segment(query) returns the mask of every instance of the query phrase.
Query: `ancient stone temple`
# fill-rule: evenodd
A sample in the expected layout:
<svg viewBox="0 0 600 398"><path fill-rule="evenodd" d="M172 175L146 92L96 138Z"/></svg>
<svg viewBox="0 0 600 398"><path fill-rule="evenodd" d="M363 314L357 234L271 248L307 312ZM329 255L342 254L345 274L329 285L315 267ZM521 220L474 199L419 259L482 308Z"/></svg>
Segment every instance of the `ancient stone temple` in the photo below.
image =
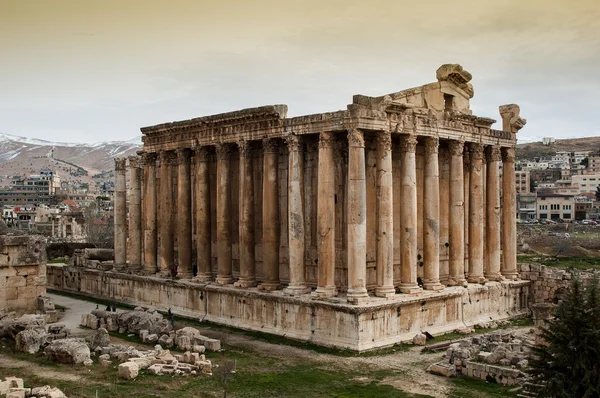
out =
<svg viewBox="0 0 600 398"><path fill-rule="evenodd" d="M129 189L126 185L126 159L116 159L115 212L115 270L103 275L79 277L79 288L92 294L110 295L130 302L177 308L183 313L217 322L360 351L395 343L422 331L437 333L480 321L506 318L524 312L528 283L517 280L514 170L516 134L525 124L516 105L501 105L502 130L491 129L494 119L472 115L469 102L474 93L470 74L458 65L444 65L437 70L437 82L378 97L356 95L346 110L288 118L286 105L267 106L142 128L144 145L140 157L129 158Z"/></svg>

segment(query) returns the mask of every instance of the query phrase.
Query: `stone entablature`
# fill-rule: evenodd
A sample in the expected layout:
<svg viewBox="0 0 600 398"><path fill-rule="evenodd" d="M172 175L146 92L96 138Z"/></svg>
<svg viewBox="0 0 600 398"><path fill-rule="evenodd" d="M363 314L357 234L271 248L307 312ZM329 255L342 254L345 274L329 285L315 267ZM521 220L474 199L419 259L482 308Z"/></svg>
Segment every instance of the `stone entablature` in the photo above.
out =
<svg viewBox="0 0 600 398"><path fill-rule="evenodd" d="M514 151L517 131L526 123L515 104L500 107L504 130L492 130L493 119L473 116L468 103L473 94L470 74L458 65L444 65L437 71L438 82L379 97L356 95L347 110L287 119L286 105L266 106L143 128L143 163L130 158L129 218L126 210L125 162L116 159L115 210L115 264L118 270L234 286L243 289L278 290L286 285L285 294L302 295L314 288L313 296L318 299L346 292L347 300L357 305L369 298L369 293L391 300L397 291L412 294L458 285L517 278L516 257L516 205L514 191ZM504 192L514 192L500 197L499 163L502 157Z"/></svg>

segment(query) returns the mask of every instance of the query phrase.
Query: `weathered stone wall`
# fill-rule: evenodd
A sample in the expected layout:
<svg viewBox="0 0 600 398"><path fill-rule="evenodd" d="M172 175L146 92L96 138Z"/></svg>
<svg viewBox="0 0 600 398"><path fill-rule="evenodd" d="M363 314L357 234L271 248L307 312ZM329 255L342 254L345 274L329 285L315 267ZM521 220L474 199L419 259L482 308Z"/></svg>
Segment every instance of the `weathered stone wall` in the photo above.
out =
<svg viewBox="0 0 600 398"><path fill-rule="evenodd" d="M374 298L364 305L356 306L348 304L342 299L332 299L328 301L313 300L309 297L293 297L271 292L267 293L256 290L244 290L212 284L208 285L181 280L172 280L65 266L50 265L48 269L49 286L54 289L118 301L129 304L152 306L163 310L170 308L177 314L239 328L284 336L321 345L362 351L382 347L409 340L422 331L438 334L492 320L506 319L527 313L528 292L529 282L520 281L508 282L491 282L484 286L471 284L467 289L462 287L448 288L441 292L416 295L399 295L392 300Z"/></svg>
<svg viewBox="0 0 600 398"><path fill-rule="evenodd" d="M573 278L576 274L584 284L591 283L594 277L600 278L600 270L568 270L551 267L533 263L534 264L519 264L520 276L522 279L532 281L530 289L530 304L537 303L557 303L563 294L569 290Z"/></svg>
<svg viewBox="0 0 600 398"><path fill-rule="evenodd" d="M0 235L0 310L14 311L19 314L36 311L36 297L45 295L46 289L46 252L45 237L30 235L15 236L11 235Z"/></svg>

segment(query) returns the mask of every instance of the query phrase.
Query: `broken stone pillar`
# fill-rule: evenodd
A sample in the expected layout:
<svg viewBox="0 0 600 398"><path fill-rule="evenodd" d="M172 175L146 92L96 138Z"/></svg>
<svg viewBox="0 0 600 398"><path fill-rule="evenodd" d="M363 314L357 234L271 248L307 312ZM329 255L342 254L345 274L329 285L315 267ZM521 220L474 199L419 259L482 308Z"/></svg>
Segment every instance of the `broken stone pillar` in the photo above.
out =
<svg viewBox="0 0 600 398"><path fill-rule="evenodd" d="M464 227L465 223L464 202L464 183L463 179L464 167L463 159L464 143L461 141L451 141L449 144L450 156L450 211L449 234L449 269L450 273L449 278L448 285L453 286L466 284L464 265Z"/></svg>
<svg viewBox="0 0 600 398"><path fill-rule="evenodd" d="M317 206L317 232L318 268L318 283L317 288L314 294L317 297L330 297L336 295L336 289L334 280L335 264L335 176L334 149L335 135L331 132L324 132L319 135Z"/></svg>
<svg viewBox="0 0 600 398"><path fill-rule="evenodd" d="M262 195L263 217L263 252L264 280L259 287L262 290L277 290L280 284L279 277L279 256L280 234L279 205L278 176L278 152L279 150L277 141L273 139L263 139L263 190Z"/></svg>
<svg viewBox="0 0 600 398"><path fill-rule="evenodd" d="M216 144L217 162L217 191L216 195L217 219L217 254L218 272L216 280L217 283L223 285L231 284L233 280L232 275L232 250L231 223L230 219L231 215L230 158L230 154L231 148L229 144Z"/></svg>
<svg viewBox="0 0 600 398"><path fill-rule="evenodd" d="M487 258L484 276L489 280L500 281L502 278L500 271L501 266L500 237L500 202L499 179L499 172L500 150L496 145L488 147L486 180L486 260Z"/></svg>
<svg viewBox="0 0 600 398"><path fill-rule="evenodd" d="M378 202L377 245L376 268L376 274L377 286L375 290L376 297L393 297L395 294L393 276L393 186L392 163L392 147L391 133L388 131L381 131L376 135L377 151L377 160L376 166L377 172Z"/></svg>
<svg viewBox="0 0 600 398"><path fill-rule="evenodd" d="M212 261L211 244L211 209L209 175L209 169L208 165L209 159L208 147L197 147L195 150L195 212L196 216L195 221L197 260L197 274L194 279L200 282L207 282L213 280L211 268Z"/></svg>
<svg viewBox="0 0 600 398"><path fill-rule="evenodd" d="M173 163L176 162L176 157L173 151L160 151L160 193L160 219L159 223L160 241L160 253L159 257L160 275L164 277L170 277L174 259L174 238L173 207L173 190L172 171Z"/></svg>
<svg viewBox="0 0 600 398"><path fill-rule="evenodd" d="M439 207L440 203L439 192L439 162L438 158L439 148L439 139L436 137L426 137L425 142L424 182L423 205L423 260L424 264L423 283L423 287L428 290L441 290L445 287L440 283L439 275L440 273L439 254Z"/></svg>
<svg viewBox="0 0 600 398"><path fill-rule="evenodd" d="M417 137L411 134L401 136L401 144L400 151L402 175L401 222L402 227L400 239L401 253L401 283L399 288L402 293L418 293L421 289L417 282L417 209L416 168L416 155Z"/></svg>
<svg viewBox="0 0 600 398"><path fill-rule="evenodd" d="M366 195L365 148L363 132L357 129L353 129L348 132L348 180L347 185L348 195L347 218L348 266L348 287L347 298L349 302L357 303L368 297L366 286Z"/></svg>
<svg viewBox="0 0 600 398"><path fill-rule="evenodd" d="M139 158L136 156L129 157L130 178L129 201L129 245L128 256L129 269L138 271L141 267L142 257L142 240L141 193L141 171L139 165Z"/></svg>
<svg viewBox="0 0 600 398"><path fill-rule="evenodd" d="M238 142L239 156L240 156L239 165L239 235L240 269L239 280L233 285L244 288L255 286L256 282L255 275L255 255L254 251L255 247L254 226L254 188L251 143L245 140Z"/></svg>
<svg viewBox="0 0 600 398"><path fill-rule="evenodd" d="M309 293L310 291L306 284L305 273L305 250L304 211L303 206L304 192L303 181L304 177L303 172L303 145L299 136L291 134L287 137L288 153L288 214L289 262L290 282L284 293L292 295L299 295Z"/></svg>
<svg viewBox="0 0 600 398"><path fill-rule="evenodd" d="M177 276L182 279L191 279L193 275L192 262L192 210L191 187L191 170L189 149L177 149L178 167L178 181L177 192L178 203L177 220L178 242L178 263Z"/></svg>
<svg viewBox="0 0 600 398"><path fill-rule="evenodd" d="M126 263L127 227L126 178L126 158L115 158L115 176L114 203L114 238L115 260L115 267L123 267Z"/></svg>
<svg viewBox="0 0 600 398"><path fill-rule="evenodd" d="M469 276L468 281L471 283L485 283L483 271L483 235L484 231L483 220L483 178L482 173L483 151L483 145L476 143L470 144L471 158L470 190L469 207Z"/></svg>
<svg viewBox="0 0 600 398"><path fill-rule="evenodd" d="M145 274L154 274L158 272L157 263L157 240L156 219L157 211L156 188L156 153L143 153L142 158L144 173L143 201L144 209L143 213L144 231L144 237L143 244L144 256L143 265Z"/></svg>
<svg viewBox="0 0 600 398"><path fill-rule="evenodd" d="M503 261L501 265L501 273L505 278L513 280L518 279L517 264L517 253L516 249L517 245L516 228L516 202L515 179L515 148L502 148L503 173L502 178L503 189L502 202L502 245Z"/></svg>

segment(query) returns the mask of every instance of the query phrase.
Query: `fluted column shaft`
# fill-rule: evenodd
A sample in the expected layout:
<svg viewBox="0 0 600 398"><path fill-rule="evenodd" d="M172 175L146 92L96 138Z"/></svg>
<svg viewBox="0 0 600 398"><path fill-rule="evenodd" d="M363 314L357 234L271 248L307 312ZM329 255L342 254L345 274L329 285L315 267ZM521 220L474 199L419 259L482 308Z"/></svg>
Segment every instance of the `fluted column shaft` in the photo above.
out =
<svg viewBox="0 0 600 398"><path fill-rule="evenodd" d="M263 190L262 194L263 214L263 248L264 282L258 287L262 290L275 290L280 286L279 275L279 257L280 235L279 203L278 180L278 145L276 140L272 139L263 139Z"/></svg>
<svg viewBox="0 0 600 398"><path fill-rule="evenodd" d="M439 209L440 205L439 192L439 161L438 157L439 151L439 139L436 137L428 137L425 141L425 147L423 209L423 258L424 262L423 279L423 287L428 290L440 290L444 287L440 282L439 243Z"/></svg>
<svg viewBox="0 0 600 398"><path fill-rule="evenodd" d="M500 148L496 146L488 147L486 182L486 240L487 262L484 274L487 279L499 281L503 279L500 272L501 265L500 228L501 223L500 210L499 168L500 157Z"/></svg>
<svg viewBox="0 0 600 398"><path fill-rule="evenodd" d="M347 219L347 241L348 263L348 288L347 297L348 301L356 303L368 297L366 286L366 185L364 137L362 131L353 128L348 134L348 175L347 188L348 196Z"/></svg>
<svg viewBox="0 0 600 398"><path fill-rule="evenodd" d="M334 148L333 148L335 137L333 133L329 132L322 132L319 138L317 204L317 239L318 261L318 285L314 294L318 297L328 297L336 295L336 290L334 278L335 266L335 179Z"/></svg>
<svg viewBox="0 0 600 398"><path fill-rule="evenodd" d="M176 161L176 155L171 151L160 151L160 190L159 194L160 198L160 219L159 223L160 239L160 253L159 257L160 273L163 277L171 276L174 258L174 238L173 205L172 199L173 195L172 166Z"/></svg>
<svg viewBox="0 0 600 398"><path fill-rule="evenodd" d="M201 282L213 281L211 266L212 262L211 235L211 211L210 188L209 169L208 165L209 161L209 155L208 148L204 147L195 148L195 211L196 215L195 219L196 237L197 263L197 274L194 279Z"/></svg>
<svg viewBox="0 0 600 398"><path fill-rule="evenodd" d="M178 162L178 210L177 215L178 247L178 263L177 276L182 279L190 279L193 277L192 262L192 220L191 181L191 176L190 153L188 148L177 150Z"/></svg>
<svg viewBox="0 0 600 398"><path fill-rule="evenodd" d="M415 135L403 135L401 139L401 150L400 150L402 174L402 185L401 222L402 226L400 239L401 251L401 278L400 291L403 293L415 293L421 290L417 282L417 221L416 150L417 140Z"/></svg>
<svg viewBox="0 0 600 398"><path fill-rule="evenodd" d="M255 272L255 248L254 225L254 194L253 171L251 147L251 143L247 141L239 141L238 146L240 156L239 167L239 239L240 265L240 274L239 279L235 284L236 287L246 288L256 285Z"/></svg>
<svg viewBox="0 0 600 398"><path fill-rule="evenodd" d="M128 253L128 268L132 270L137 270L141 267L142 255L142 236L141 231L142 227L141 208L141 171L139 165L139 158L136 156L129 157L130 178L129 201L129 246Z"/></svg>
<svg viewBox="0 0 600 398"><path fill-rule="evenodd" d="M216 194L217 220L217 254L218 272L216 280L218 284L224 285L232 283L232 248L231 223L230 215L231 213L231 195L230 154L231 148L229 144L216 144L217 160L217 190Z"/></svg>
<svg viewBox="0 0 600 398"><path fill-rule="evenodd" d="M503 185L502 202L502 247L503 259L501 273L505 278L513 280L518 278L516 255L516 200L515 177L515 148L502 148L503 174L502 180Z"/></svg>
<svg viewBox="0 0 600 398"><path fill-rule="evenodd" d="M377 158L376 162L378 198L377 207L378 220L377 227L377 241L376 274L377 286L375 290L376 296L383 297L393 297L395 294L393 276L393 187L391 137L390 131L383 131L378 133L376 137L377 150Z"/></svg>
<svg viewBox="0 0 600 398"><path fill-rule="evenodd" d="M144 232L143 245L143 272L146 274L154 274L158 272L157 257L157 238L156 221L157 209L156 186L156 153L145 153L142 155L143 165L143 204L144 208L143 215Z"/></svg>
<svg viewBox="0 0 600 398"><path fill-rule="evenodd" d="M462 141L450 141L449 146L451 159L450 160L450 205L449 250L449 269L450 273L448 285L462 285L466 284L464 263L465 251L464 233L465 225L464 194L464 162L463 158L464 144Z"/></svg>
<svg viewBox="0 0 600 398"><path fill-rule="evenodd" d="M126 158L115 158L115 174L114 207L114 241L115 259L114 263L115 267L122 267L126 264L127 244L127 226L126 181Z"/></svg>
<svg viewBox="0 0 600 398"><path fill-rule="evenodd" d="M469 207L469 276L468 281L472 283L485 283L483 271L483 236L484 232L483 217L483 180L482 174L483 148L481 144L472 143L470 147L471 155L470 192Z"/></svg>
<svg viewBox="0 0 600 398"><path fill-rule="evenodd" d="M298 295L307 293L311 290L306 286L305 273L305 246L304 213L303 202L304 198L303 175L303 150L301 138L294 134L287 136L288 154L288 212L289 268L290 282L288 287L283 291L287 294Z"/></svg>

